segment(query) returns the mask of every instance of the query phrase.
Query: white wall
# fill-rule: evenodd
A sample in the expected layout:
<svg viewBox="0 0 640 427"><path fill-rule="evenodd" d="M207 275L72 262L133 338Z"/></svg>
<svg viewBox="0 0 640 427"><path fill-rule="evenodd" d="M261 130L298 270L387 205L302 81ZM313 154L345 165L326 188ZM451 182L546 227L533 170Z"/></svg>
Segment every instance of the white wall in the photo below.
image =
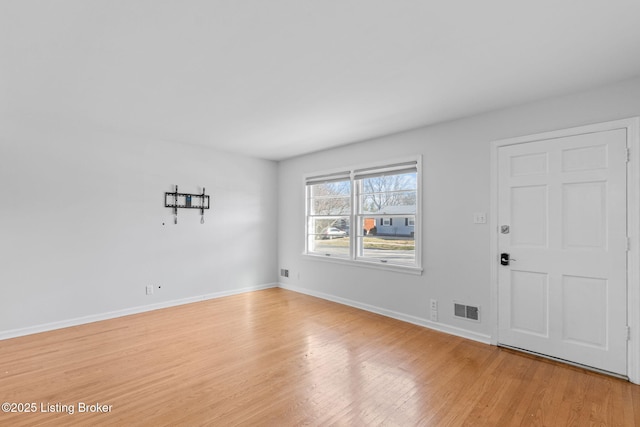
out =
<svg viewBox="0 0 640 427"><path fill-rule="evenodd" d="M91 132L40 123L23 125L0 126L0 179L2 191L0 198L0 338L60 325L88 316L90 321L101 315L142 310L180 300L230 293L276 283L277 163L223 153L200 147L124 136L106 132ZM164 191L173 191L175 183L182 192L199 193L204 185L211 198L211 209L205 212L205 224L201 226L199 211L181 209L177 226L173 224L172 210L164 207ZM153 296L144 295L147 284L156 285Z"/></svg>
<svg viewBox="0 0 640 427"><path fill-rule="evenodd" d="M279 164L279 267L290 269L290 278L279 278L283 286L351 304L484 341L488 341L493 327L490 317L490 226L473 224L473 212L490 212L490 142L494 140L640 115L640 78L591 91L534 103L419 129L288 160ZM331 263L302 256L304 248L304 174L414 154L423 155L423 275L418 277L405 274ZM453 317L453 300L481 307L483 317L480 324ZM439 324L429 323L429 301L432 297L439 301Z"/></svg>

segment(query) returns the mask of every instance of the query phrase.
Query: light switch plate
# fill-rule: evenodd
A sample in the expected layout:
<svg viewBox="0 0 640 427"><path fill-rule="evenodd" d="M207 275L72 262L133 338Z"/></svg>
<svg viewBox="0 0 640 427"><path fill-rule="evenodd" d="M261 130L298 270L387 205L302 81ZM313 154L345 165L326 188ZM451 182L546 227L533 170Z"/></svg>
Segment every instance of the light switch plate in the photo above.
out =
<svg viewBox="0 0 640 427"><path fill-rule="evenodd" d="M487 220L487 218L486 213L482 212L476 212L475 214L474 212L473 220L474 224L486 224Z"/></svg>

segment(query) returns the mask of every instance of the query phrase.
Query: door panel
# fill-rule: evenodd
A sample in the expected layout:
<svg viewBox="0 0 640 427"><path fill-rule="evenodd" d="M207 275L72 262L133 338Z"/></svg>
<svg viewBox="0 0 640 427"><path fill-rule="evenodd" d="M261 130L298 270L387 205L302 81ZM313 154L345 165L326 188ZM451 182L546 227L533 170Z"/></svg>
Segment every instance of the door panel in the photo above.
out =
<svg viewBox="0 0 640 427"><path fill-rule="evenodd" d="M584 182L578 183L563 184L562 189L563 197L562 201L564 209L563 208L564 249L571 250L584 250L593 249L606 250L607 238L607 211L607 182Z"/></svg>
<svg viewBox="0 0 640 427"><path fill-rule="evenodd" d="M533 334L544 337L548 337L548 274L513 270L511 270L511 321L510 328L526 334Z"/></svg>
<svg viewBox="0 0 640 427"><path fill-rule="evenodd" d="M511 165L510 172L512 177L521 176L544 174L547 172L547 153L536 153L524 155L514 156L511 159Z"/></svg>
<svg viewBox="0 0 640 427"><path fill-rule="evenodd" d="M562 284L563 320L563 340L578 345L595 346L605 350L608 340L606 327L608 314L607 310L608 280L585 277L568 276L564 275Z"/></svg>
<svg viewBox="0 0 640 427"><path fill-rule="evenodd" d="M548 234L547 225L548 209L547 204L548 197L546 185L537 185L535 186L523 186L511 188L511 243L513 246L530 247L546 247Z"/></svg>
<svg viewBox="0 0 640 427"><path fill-rule="evenodd" d="M562 172L568 172L581 171L602 169L606 169L608 164L607 145L597 145L588 147L567 149L562 151Z"/></svg>
<svg viewBox="0 0 640 427"><path fill-rule="evenodd" d="M626 374L626 309L627 305L626 152L627 137L625 128L500 147L498 163L498 224L509 226L509 233L499 233L499 253L509 253L513 261L507 266L498 266L499 343L536 352L620 374Z"/></svg>

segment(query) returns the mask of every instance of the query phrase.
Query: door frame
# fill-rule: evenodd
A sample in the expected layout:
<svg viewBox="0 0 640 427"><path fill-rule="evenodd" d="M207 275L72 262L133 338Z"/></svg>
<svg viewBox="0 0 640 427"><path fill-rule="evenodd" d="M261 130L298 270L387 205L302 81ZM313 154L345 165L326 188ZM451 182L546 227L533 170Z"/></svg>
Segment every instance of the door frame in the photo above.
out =
<svg viewBox="0 0 640 427"><path fill-rule="evenodd" d="M640 384L640 116L623 119L529 135L498 140L491 142L491 158L490 212L489 219L491 240L490 247L491 301L490 320L492 328L491 343L496 346L499 342L498 305L498 266L499 260L498 239L499 235L498 212L498 161L499 149L504 146L534 142L542 140L619 129L627 129L627 146L629 150L629 162L627 170L627 223L630 246L627 256L627 322L630 329L630 337L627 347L627 376L632 383Z"/></svg>

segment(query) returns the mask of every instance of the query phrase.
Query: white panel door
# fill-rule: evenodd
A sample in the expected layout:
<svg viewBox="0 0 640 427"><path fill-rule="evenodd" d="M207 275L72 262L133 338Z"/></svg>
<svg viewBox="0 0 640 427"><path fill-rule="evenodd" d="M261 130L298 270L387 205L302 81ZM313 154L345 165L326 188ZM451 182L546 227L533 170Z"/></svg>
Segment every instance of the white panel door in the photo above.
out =
<svg viewBox="0 0 640 427"><path fill-rule="evenodd" d="M626 128L557 138L500 147L498 161L498 195L499 253L508 253L511 259L508 265L498 265L499 343L578 363L626 376L627 364L627 251L626 184L627 144Z"/></svg>

